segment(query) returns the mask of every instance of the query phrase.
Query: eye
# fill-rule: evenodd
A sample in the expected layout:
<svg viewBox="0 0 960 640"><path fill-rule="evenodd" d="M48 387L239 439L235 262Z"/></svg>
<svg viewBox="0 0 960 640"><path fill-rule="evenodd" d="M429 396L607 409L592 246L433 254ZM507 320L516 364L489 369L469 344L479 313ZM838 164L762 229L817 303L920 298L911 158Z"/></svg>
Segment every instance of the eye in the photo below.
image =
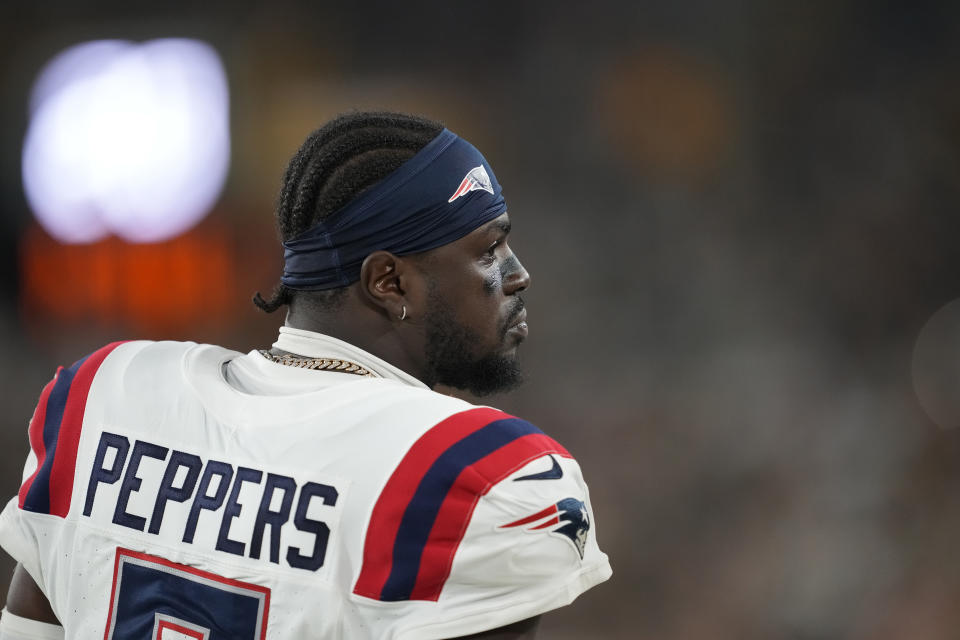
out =
<svg viewBox="0 0 960 640"><path fill-rule="evenodd" d="M502 248L506 246L507 238L505 234L498 234L495 240L492 240L483 253L480 259L482 263L489 266L497 262L498 258L498 254L503 255L503 250Z"/></svg>
<svg viewBox="0 0 960 640"><path fill-rule="evenodd" d="M498 248L501 244L500 240L495 241L485 250L480 259L481 262L486 265L490 265L496 261L496 252Z"/></svg>

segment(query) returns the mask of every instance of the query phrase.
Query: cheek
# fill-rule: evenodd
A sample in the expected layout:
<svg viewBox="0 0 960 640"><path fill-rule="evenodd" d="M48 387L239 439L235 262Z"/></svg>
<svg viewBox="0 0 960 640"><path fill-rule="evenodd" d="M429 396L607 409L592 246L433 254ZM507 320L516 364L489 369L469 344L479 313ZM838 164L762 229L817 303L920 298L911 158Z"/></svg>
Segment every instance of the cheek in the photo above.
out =
<svg viewBox="0 0 960 640"><path fill-rule="evenodd" d="M492 269L483 277L483 287L485 292L490 295L494 294L502 288L503 276L502 272L498 269Z"/></svg>

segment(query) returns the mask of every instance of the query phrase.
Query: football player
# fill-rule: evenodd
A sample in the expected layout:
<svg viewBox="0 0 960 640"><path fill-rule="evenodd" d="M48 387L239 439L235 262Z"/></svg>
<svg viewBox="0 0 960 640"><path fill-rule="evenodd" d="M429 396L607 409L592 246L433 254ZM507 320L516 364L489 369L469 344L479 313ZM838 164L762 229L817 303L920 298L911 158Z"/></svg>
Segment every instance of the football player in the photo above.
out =
<svg viewBox="0 0 960 640"><path fill-rule="evenodd" d="M433 121L396 113L353 113L339 117L309 136L287 168L276 214L286 255L282 280L269 300L255 295L255 303L268 313L287 306L286 321L272 347L243 354L212 345L142 341L113 343L60 370L43 391L29 427L30 450L20 490L0 515L0 544L19 562L0 624L0 640L102 637L109 640L316 638L333 639L533 638L540 615L568 603L611 575L607 558L599 548L589 495L578 464L564 447L527 420L431 391L438 384L482 395L511 388L520 381L517 350L529 333L523 295L531 279L508 243L511 225L499 184L488 162L471 144Z"/></svg>

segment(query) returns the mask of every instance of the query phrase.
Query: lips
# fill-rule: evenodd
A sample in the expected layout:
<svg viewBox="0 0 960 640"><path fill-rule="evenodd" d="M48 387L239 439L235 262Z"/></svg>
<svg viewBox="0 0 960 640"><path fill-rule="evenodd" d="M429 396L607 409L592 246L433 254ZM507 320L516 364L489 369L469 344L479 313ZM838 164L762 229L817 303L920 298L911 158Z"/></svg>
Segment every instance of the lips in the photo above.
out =
<svg viewBox="0 0 960 640"><path fill-rule="evenodd" d="M527 313L526 309L522 309L516 318L511 324L508 329L509 332L513 332L519 334L523 339L528 335L529 329L527 322Z"/></svg>

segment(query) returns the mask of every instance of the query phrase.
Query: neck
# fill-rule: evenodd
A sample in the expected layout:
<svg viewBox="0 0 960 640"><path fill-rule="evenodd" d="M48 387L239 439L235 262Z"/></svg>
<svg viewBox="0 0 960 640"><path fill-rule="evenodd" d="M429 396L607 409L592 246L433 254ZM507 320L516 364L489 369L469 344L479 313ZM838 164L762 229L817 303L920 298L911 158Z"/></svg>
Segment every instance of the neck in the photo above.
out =
<svg viewBox="0 0 960 640"><path fill-rule="evenodd" d="M425 383L431 385L425 374L423 336L422 328L408 321L404 324L392 322L383 315L382 310L365 306L358 309L352 297L333 311L304 308L295 304L291 306L286 319L286 325L295 328L325 334L353 345L383 360Z"/></svg>

